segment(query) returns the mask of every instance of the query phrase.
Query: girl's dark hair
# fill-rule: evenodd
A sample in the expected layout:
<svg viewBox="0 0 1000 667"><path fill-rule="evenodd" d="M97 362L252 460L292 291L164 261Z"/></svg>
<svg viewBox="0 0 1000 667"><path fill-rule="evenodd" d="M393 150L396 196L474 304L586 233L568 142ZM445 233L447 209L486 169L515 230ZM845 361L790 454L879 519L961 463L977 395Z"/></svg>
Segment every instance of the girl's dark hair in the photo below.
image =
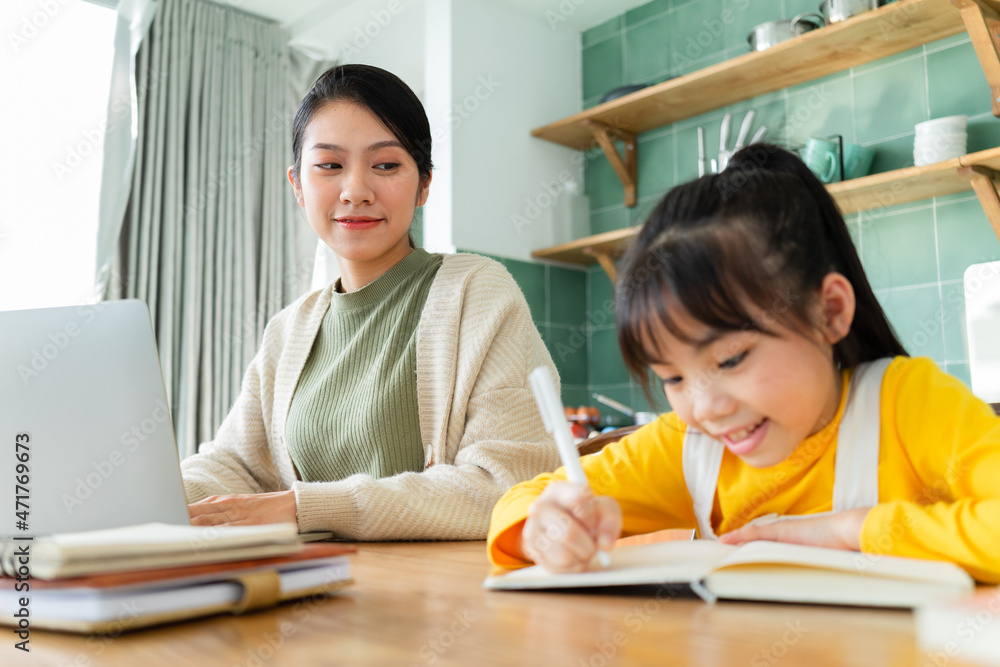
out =
<svg viewBox="0 0 1000 667"><path fill-rule="evenodd" d="M428 179L432 171L431 152L431 134L428 120L421 102L410 88L394 74L376 67L358 64L349 64L331 67L319 77L300 104L293 122L292 146L294 159L293 176L298 182L301 166L302 144L307 127L316 112L325 104L337 101L349 101L367 108L399 141L415 161L422 179Z"/></svg>
<svg viewBox="0 0 1000 667"><path fill-rule="evenodd" d="M654 325L657 321L681 341L691 342L671 316L667 305L679 305L692 318L720 331L757 331L770 336L767 321L776 321L801 331L816 327L809 310L826 274L839 271L851 282L857 304L849 335L834 345L834 361L841 369L886 356L906 355L870 286L841 213L823 185L798 157L776 146L756 143L737 152L722 173L706 176L674 188L657 205L641 229L636 241L623 260L616 289L616 320L619 342L627 368L643 385L647 367L656 360ZM764 315L751 316L750 305L762 310Z"/></svg>

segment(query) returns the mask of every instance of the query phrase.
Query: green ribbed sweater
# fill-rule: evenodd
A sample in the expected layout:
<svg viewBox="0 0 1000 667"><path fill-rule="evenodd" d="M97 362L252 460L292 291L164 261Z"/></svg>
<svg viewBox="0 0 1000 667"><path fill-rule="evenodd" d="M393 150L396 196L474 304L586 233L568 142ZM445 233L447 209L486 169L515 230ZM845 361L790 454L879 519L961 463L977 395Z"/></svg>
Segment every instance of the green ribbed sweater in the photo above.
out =
<svg viewBox="0 0 1000 667"><path fill-rule="evenodd" d="M344 479L359 472L380 479L408 471L419 472L425 468L424 449L421 439L416 384L416 333L427 295L443 259L418 248L373 282L352 293L334 294L294 393L288 415L286 435L289 452L303 482L326 482Z"/></svg>

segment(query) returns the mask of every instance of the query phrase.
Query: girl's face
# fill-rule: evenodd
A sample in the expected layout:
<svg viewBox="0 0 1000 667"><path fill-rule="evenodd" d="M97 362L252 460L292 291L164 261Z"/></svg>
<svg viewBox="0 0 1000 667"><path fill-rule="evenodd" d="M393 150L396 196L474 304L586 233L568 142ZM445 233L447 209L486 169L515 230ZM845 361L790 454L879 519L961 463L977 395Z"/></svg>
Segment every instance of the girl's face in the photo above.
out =
<svg viewBox="0 0 1000 667"><path fill-rule="evenodd" d="M766 319L760 318L777 337L753 331L729 332L715 330L683 313L672 313L679 328L697 343L689 344L676 338L660 323L655 330L658 363L650 365L661 381L670 404L684 422L718 440L748 465L759 468L773 466L787 459L807 437L817 432L833 419L839 404L841 376L834 366L832 345L820 331L809 337Z"/></svg>
<svg viewBox="0 0 1000 667"><path fill-rule="evenodd" d="M408 234L416 208L426 201L430 179L422 181L415 161L391 132L365 107L346 101L326 103L316 112L307 127L303 139L299 180L294 180L291 167L287 173L299 205L303 207L310 225L322 241L336 253L339 259L359 263L397 261L409 252Z"/></svg>

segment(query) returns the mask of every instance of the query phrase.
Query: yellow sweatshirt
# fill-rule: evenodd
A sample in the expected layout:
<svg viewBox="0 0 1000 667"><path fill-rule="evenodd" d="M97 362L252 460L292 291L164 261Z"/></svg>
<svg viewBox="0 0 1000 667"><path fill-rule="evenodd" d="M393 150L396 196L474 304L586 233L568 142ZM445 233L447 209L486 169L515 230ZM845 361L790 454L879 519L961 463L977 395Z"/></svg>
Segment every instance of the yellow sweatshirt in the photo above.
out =
<svg viewBox="0 0 1000 667"><path fill-rule="evenodd" d="M862 552L953 561L979 581L1000 583L1000 420L989 405L975 397L962 382L943 372L930 359L898 357L888 367L882 385L879 468L879 503L867 514L859 541ZM697 524L682 472L682 447L687 426L673 413L668 413L630 435L581 460L595 494L613 496L622 507L624 536L672 528L693 528ZM762 470L749 466L728 451L724 453L712 515L712 528L718 536L738 528L757 517L769 514L803 515L831 510L837 431L844 409L844 391L834 421L804 441L784 462ZM495 565L508 567L526 565L517 546L528 508L551 480L566 480L563 468L515 486L505 493L493 510L488 540L489 555ZM851 371L844 371L845 387Z"/></svg>

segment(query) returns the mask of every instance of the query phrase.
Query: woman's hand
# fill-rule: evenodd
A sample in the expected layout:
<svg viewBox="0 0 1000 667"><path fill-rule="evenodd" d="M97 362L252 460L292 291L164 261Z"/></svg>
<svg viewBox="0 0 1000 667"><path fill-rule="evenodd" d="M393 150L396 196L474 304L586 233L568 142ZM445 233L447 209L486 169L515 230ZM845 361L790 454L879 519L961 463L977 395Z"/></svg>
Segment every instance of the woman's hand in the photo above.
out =
<svg viewBox="0 0 1000 667"><path fill-rule="evenodd" d="M297 509L294 490L255 494L211 496L188 506L192 525L248 525L290 522L297 525Z"/></svg>
<svg viewBox="0 0 1000 667"><path fill-rule="evenodd" d="M566 482L555 482L547 486L530 508L521 536L521 551L527 557L552 572L576 572L584 570L598 549L609 550L620 534L622 526L622 514L618 503L610 496L594 496L588 487Z"/></svg>
<svg viewBox="0 0 1000 667"><path fill-rule="evenodd" d="M771 523L757 524L750 524L721 536L720 541L727 544L739 545L756 540L765 540L856 551L860 550L860 535L863 524L870 508L860 508L814 518L800 518L788 520L778 520Z"/></svg>

